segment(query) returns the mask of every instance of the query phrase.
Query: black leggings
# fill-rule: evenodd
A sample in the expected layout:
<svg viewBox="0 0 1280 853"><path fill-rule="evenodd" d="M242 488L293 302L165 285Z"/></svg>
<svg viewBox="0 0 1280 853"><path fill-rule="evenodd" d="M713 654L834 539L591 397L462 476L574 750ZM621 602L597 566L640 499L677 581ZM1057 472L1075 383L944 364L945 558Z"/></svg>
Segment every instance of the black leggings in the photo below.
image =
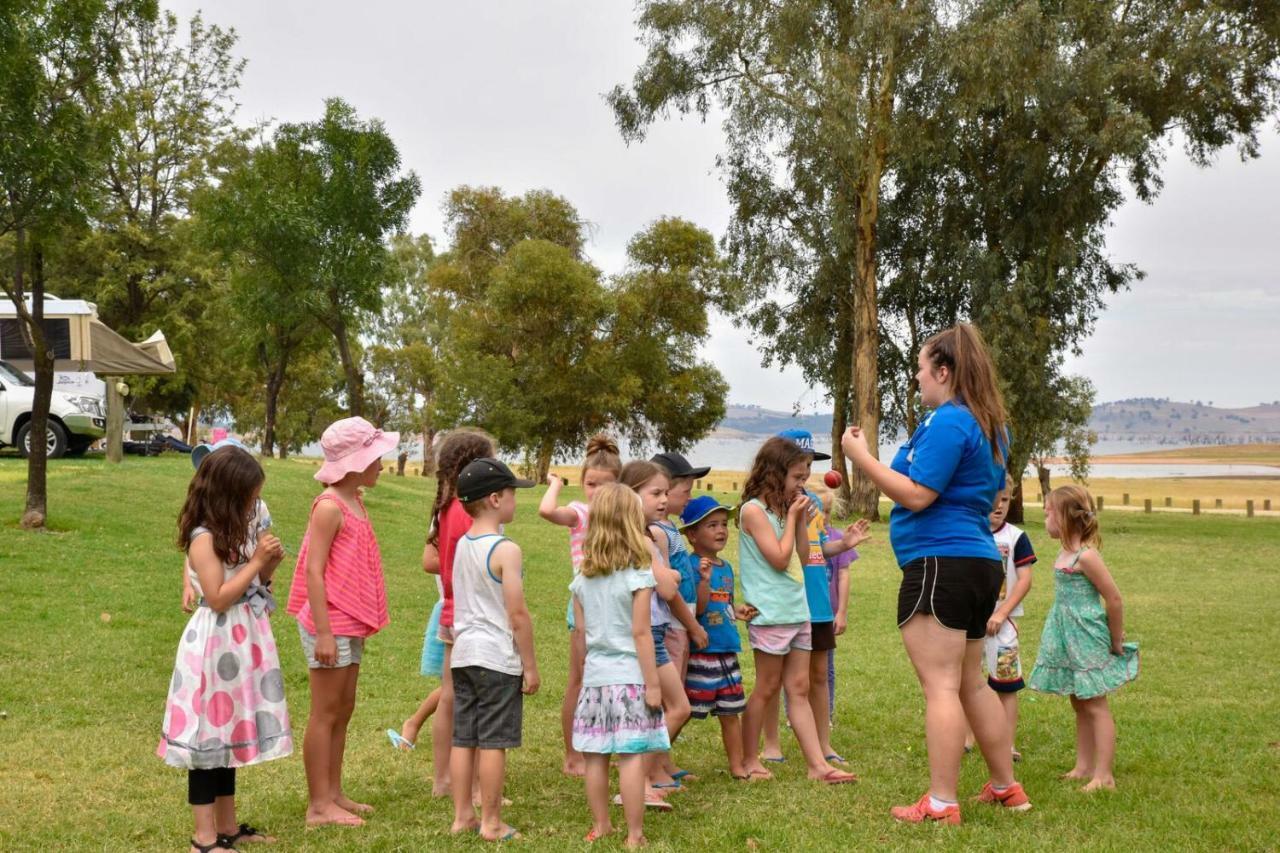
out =
<svg viewBox="0 0 1280 853"><path fill-rule="evenodd" d="M215 768L213 769L193 769L188 771L188 799L190 805L212 805L216 798L235 795L235 768Z"/></svg>

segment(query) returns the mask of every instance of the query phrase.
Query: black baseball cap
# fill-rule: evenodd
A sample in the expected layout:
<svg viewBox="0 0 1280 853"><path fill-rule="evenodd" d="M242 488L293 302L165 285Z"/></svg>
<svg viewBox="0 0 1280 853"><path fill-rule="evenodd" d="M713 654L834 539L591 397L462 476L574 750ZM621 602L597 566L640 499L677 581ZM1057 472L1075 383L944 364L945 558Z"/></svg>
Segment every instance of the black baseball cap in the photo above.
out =
<svg viewBox="0 0 1280 853"><path fill-rule="evenodd" d="M532 481L517 478L505 463L495 458L481 458L472 461L462 469L458 477L457 496L461 502L468 503L509 488L527 488L535 485Z"/></svg>
<svg viewBox="0 0 1280 853"><path fill-rule="evenodd" d="M650 461L662 466L672 477L682 477L699 478L704 476L711 470L710 466L705 467L693 468L684 456L676 452L662 452L653 456Z"/></svg>

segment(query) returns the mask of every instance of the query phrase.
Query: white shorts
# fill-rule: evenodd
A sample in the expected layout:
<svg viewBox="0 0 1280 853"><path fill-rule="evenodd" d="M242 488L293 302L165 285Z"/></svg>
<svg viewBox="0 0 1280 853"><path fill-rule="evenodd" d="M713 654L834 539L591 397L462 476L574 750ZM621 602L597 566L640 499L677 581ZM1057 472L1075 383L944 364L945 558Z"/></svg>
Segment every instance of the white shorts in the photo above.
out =
<svg viewBox="0 0 1280 853"><path fill-rule="evenodd" d="M1017 625L1012 619L1007 619L995 636L985 636L984 641L984 660L990 687L997 692L1017 692L1025 687L1021 664Z"/></svg>
<svg viewBox="0 0 1280 853"><path fill-rule="evenodd" d="M322 664L315 658L315 651L317 638L315 634L310 633L298 622L298 627L304 653L309 669L332 668L343 668L361 663L364 645L364 638L345 636L334 636L337 652L337 661L331 665Z"/></svg>

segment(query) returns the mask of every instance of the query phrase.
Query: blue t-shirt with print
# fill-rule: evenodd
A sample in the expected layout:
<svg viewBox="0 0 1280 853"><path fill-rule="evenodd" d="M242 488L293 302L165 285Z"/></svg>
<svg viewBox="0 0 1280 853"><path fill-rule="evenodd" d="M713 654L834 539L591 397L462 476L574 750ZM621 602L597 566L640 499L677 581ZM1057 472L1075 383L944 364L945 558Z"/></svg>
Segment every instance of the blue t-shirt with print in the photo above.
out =
<svg viewBox="0 0 1280 853"><path fill-rule="evenodd" d="M826 559L821 549L823 544L829 540L826 531L826 518L821 509L822 504L819 497L811 491L805 491L818 510L809 520L807 529L809 541L808 561L804 568L805 591L810 613L810 621L814 623L825 623L834 621L835 615L832 608Z"/></svg>
<svg viewBox="0 0 1280 853"><path fill-rule="evenodd" d="M1000 556L990 532L988 518L1004 479L1004 465L993 458L990 442L967 407L954 398L940 406L929 415L893 459L891 468L939 494L934 502L918 513L896 504L890 514L890 540L900 567L922 557L966 557L999 560ZM1000 455L1007 460L1007 446Z"/></svg>
<svg viewBox="0 0 1280 853"><path fill-rule="evenodd" d="M676 527L667 520L655 522L664 532L668 540L668 560L670 567L680 573L679 593L683 599L692 609L696 605L699 576L698 569L699 559L687 549L684 538Z"/></svg>
<svg viewBox="0 0 1280 853"><path fill-rule="evenodd" d="M741 651L740 637L734 619L733 609L734 597L734 576L732 564L722 560L718 565L713 565L709 580L710 597L704 612L697 617L700 624L708 633L708 646L696 651L700 654L714 654L737 653Z"/></svg>

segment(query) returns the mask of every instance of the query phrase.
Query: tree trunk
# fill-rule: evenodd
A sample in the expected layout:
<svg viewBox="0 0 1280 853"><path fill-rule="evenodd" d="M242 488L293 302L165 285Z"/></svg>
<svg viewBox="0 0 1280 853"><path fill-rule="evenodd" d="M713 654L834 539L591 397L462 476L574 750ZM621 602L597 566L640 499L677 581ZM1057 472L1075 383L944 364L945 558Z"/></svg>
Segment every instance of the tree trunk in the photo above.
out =
<svg viewBox="0 0 1280 853"><path fill-rule="evenodd" d="M118 389L121 377L107 376L105 380L106 388L106 454L108 461L119 464L123 459L124 399Z"/></svg>
<svg viewBox="0 0 1280 853"><path fill-rule="evenodd" d="M1051 472L1049 468L1037 462L1036 466L1037 474L1043 499L1047 499L1047 497L1052 490L1051 483Z"/></svg>
<svg viewBox="0 0 1280 853"><path fill-rule="evenodd" d="M403 450L397 455L396 472L396 476L403 477L405 468L408 458L408 452Z"/></svg>
<svg viewBox="0 0 1280 853"><path fill-rule="evenodd" d="M32 307L30 317L30 326L35 384L31 424L31 447L28 463L28 478L25 510L21 522L23 527L29 529L45 528L47 516L47 440L48 422L54 378L54 356L49 350L43 326L44 314L43 308L44 290L43 253L37 243L32 252ZM18 265L22 264L21 252L15 251L18 256ZM19 270L15 284L21 287Z"/></svg>
<svg viewBox="0 0 1280 853"><path fill-rule="evenodd" d="M842 481L837 491L838 497L837 505L841 515L848 511L851 500L851 489L849 477L849 467L846 463L841 444L843 435L848 426L848 415L850 408L852 358L850 300L841 297L836 320L837 336L833 371L832 394L834 407L832 429L831 468L841 474Z"/></svg>
<svg viewBox="0 0 1280 853"><path fill-rule="evenodd" d="M261 453L267 457L273 456L275 449L275 427L278 411L278 401L285 375L286 357L283 354L271 368L267 379L264 421L264 429Z"/></svg>
<svg viewBox="0 0 1280 853"><path fill-rule="evenodd" d="M554 450L554 444L550 441L544 441L542 445L539 447L536 459L536 466L534 482L539 483L545 482L553 456Z"/></svg>
<svg viewBox="0 0 1280 853"><path fill-rule="evenodd" d="M363 379L351 351L348 331L345 323L339 318L332 328L338 348L340 358L345 377L345 381L348 398L348 415L353 416L364 416Z"/></svg>
<svg viewBox="0 0 1280 853"><path fill-rule="evenodd" d="M421 474L424 477L434 476L436 469L436 463L434 445L436 430L426 423L424 418L422 437L423 460Z"/></svg>
<svg viewBox="0 0 1280 853"><path fill-rule="evenodd" d="M1008 511L1007 510L1006 521L1015 525L1022 525L1024 522L1025 512L1023 500L1023 490L1022 481L1019 477L1013 480Z"/></svg>
<svg viewBox="0 0 1280 853"><path fill-rule="evenodd" d="M193 403L190 409L187 427L184 433L184 441L189 445L194 446L198 438L198 426L201 409L199 401Z"/></svg>
<svg viewBox="0 0 1280 853"><path fill-rule="evenodd" d="M853 353L852 376L855 421L867 437L868 446L873 457L879 458L880 401L878 387L878 352L879 342L877 301L878 249L877 236L879 193L888 153L888 136L892 116L894 85L894 57L891 47L876 75L868 75L868 99L872 106L868 113L866 132L867 148L865 167L858 191L856 266L853 295ZM872 481L859 470L852 484L852 508L858 514L872 520L879 520L879 491Z"/></svg>

